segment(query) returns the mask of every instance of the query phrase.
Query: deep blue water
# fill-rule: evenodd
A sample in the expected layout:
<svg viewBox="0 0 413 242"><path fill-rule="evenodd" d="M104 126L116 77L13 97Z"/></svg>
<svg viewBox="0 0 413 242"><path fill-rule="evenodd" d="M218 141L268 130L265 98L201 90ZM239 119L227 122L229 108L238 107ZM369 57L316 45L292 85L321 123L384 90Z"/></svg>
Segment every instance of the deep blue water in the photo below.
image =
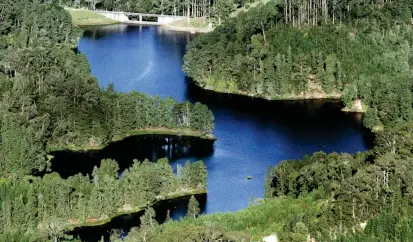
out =
<svg viewBox="0 0 413 242"><path fill-rule="evenodd" d="M87 30L80 42L79 50L88 57L93 75L97 77L101 86L105 87L112 82L117 91L128 92L133 90L163 97L171 96L181 102L187 100L194 102L199 101L208 105L215 115L215 135L218 139L214 146L214 150L208 154L187 156L172 161L173 166L188 159L192 161L203 159L208 169L208 193L205 209L206 213L233 211L248 207L252 195L256 198L263 197L264 178L269 165L275 166L280 160L301 158L304 154L311 154L317 151L354 153L368 149L371 142L370 134L362 128L360 116L346 114L340 111L341 106L339 102L322 101L318 100L301 102L272 102L228 95L210 93L195 87L188 81L182 70L182 59L187 44L195 35L161 30L156 27L146 27L119 25L114 25ZM252 176L253 180L247 180L247 176Z"/></svg>

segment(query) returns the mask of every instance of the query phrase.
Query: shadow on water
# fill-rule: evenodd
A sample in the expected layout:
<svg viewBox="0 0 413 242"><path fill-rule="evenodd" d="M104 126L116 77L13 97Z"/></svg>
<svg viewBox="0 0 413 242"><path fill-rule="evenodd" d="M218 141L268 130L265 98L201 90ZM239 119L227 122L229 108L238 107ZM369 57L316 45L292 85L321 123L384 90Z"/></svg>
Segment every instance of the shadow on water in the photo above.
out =
<svg viewBox="0 0 413 242"><path fill-rule="evenodd" d="M136 29L134 26L132 26L124 24L115 24L117 25L96 26L82 26L82 30L84 31L83 36L84 37L89 38L94 40L98 40L110 35L114 35L125 34L132 32Z"/></svg>
<svg viewBox="0 0 413 242"><path fill-rule="evenodd" d="M105 241L108 241L111 234L113 230L119 230L124 236L129 232L131 228L140 226L140 218L144 213L143 211L138 213L129 215L120 216L114 219L106 225L90 227L75 228L70 234L80 238L82 242L83 241L90 242L100 241L101 237L104 237ZM178 220L186 215L188 203L190 196L182 198L162 201L153 206L156 213L156 220L160 223L165 222L167 211L169 210L173 220ZM204 193L203 195L197 195L195 196L198 201L200 205L201 212L203 212L205 207L207 197Z"/></svg>
<svg viewBox="0 0 413 242"><path fill-rule="evenodd" d="M364 113L348 113L340 111L344 106L341 100L332 99L292 100L275 100L271 101L263 99L233 94L219 93L203 89L193 83L190 78L186 77L186 82L188 86L187 91L188 98L192 102L200 102L205 104L216 113L230 112L235 116L253 117L261 122L270 122L272 125L282 127L294 127L295 131L304 133L308 131L308 127L312 127L312 132L318 130L322 133L328 134L329 130L333 131L337 130L337 126L350 126L360 131L364 141L368 148L372 148L374 141L374 134L363 125Z"/></svg>
<svg viewBox="0 0 413 242"><path fill-rule="evenodd" d="M163 135L141 135L128 137L120 141L110 143L108 146L100 150L80 151L81 152L67 150L63 151L58 151L50 153L55 157L51 161L52 165L51 170L59 173L62 178L66 178L79 173L86 175L92 173L94 166L99 166L102 159L113 159L117 161L121 172L132 165L133 160L137 160L142 161L146 159L153 161L166 157L171 161L187 157L195 157L198 161L213 154L213 141L190 137L182 136L182 137Z"/></svg>

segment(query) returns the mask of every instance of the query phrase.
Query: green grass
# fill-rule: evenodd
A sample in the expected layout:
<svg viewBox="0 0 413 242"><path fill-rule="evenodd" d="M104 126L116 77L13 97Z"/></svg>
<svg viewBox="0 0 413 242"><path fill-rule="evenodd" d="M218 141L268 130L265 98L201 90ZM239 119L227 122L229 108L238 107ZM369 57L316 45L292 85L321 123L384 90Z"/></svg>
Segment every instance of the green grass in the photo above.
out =
<svg viewBox="0 0 413 242"><path fill-rule="evenodd" d="M114 24L118 22L102 15L88 10L71 9L67 9L67 10L71 15L73 24L78 26L97 25L103 25Z"/></svg>
<svg viewBox="0 0 413 242"><path fill-rule="evenodd" d="M314 226L317 222L317 217L322 212L323 204L308 195L307 197L295 199L286 197L282 198L278 198L266 201L261 204L252 206L246 209L231 213L217 213L209 215L202 215L197 218L186 218L180 221L175 221L169 222L161 226L161 236L165 235L172 231L189 229L195 226L203 227L218 228L226 232L242 232L251 236L253 241L261 241L262 237L268 236L275 233L281 236L289 231L288 227L291 223L295 224L297 219L302 221L308 226Z"/></svg>
<svg viewBox="0 0 413 242"><path fill-rule="evenodd" d="M181 27L198 28L207 28L208 26L208 19L205 17L201 18L190 18L190 20L189 25L187 19L185 19L173 22L169 25Z"/></svg>
<svg viewBox="0 0 413 242"><path fill-rule="evenodd" d="M239 13L243 12L247 12L250 8L254 8L255 7L262 3L263 4L265 4L273 0L258 0L250 4L248 8L243 7L236 10L230 14L230 17L234 17L238 16Z"/></svg>
<svg viewBox="0 0 413 242"><path fill-rule="evenodd" d="M196 18L190 18L190 22L188 24L188 20L186 19L179 20L163 26L161 27L168 30L180 31L193 32L209 32L213 30L213 28L209 28L209 20L205 17L198 17Z"/></svg>

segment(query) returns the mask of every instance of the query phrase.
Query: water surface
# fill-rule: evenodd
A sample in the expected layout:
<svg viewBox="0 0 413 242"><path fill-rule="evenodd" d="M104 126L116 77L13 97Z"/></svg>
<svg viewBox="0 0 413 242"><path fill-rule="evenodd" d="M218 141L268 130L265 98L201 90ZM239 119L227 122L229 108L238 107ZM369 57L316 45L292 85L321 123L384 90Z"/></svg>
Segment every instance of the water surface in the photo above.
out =
<svg viewBox="0 0 413 242"><path fill-rule="evenodd" d="M311 154L317 151L354 153L368 149L371 142L369 133L361 126L361 117L342 113L340 102L320 101L320 100L297 102L271 102L229 95L210 93L193 86L182 71L182 59L187 44L195 35L161 30L154 26L146 27L117 25L89 29L80 41L79 50L88 57L93 75L97 77L101 86L105 87L112 82L117 91L128 92L133 90L163 97L171 96L181 102L186 100L205 103L215 113L215 135L218 139L212 152L198 154L191 152L184 157L172 158L173 166L188 159L192 161L203 159L209 171L208 184L208 195L205 207L206 213L240 210L248 206L251 196L263 198L263 181L268 167L286 159L297 159L306 154ZM253 180L248 180L246 176L252 176Z"/></svg>

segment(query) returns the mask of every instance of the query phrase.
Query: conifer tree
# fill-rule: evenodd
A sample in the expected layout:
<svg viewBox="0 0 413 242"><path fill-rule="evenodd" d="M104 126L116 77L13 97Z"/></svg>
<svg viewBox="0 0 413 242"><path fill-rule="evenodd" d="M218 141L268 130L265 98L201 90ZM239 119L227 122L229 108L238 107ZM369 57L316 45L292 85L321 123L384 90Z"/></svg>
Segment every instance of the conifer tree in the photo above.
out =
<svg viewBox="0 0 413 242"><path fill-rule="evenodd" d="M264 187L265 191L264 190L265 196L264 194L265 199L268 199L272 197L273 196L274 188L272 186L273 173L273 169L272 166L269 166L267 170L267 173L265 179Z"/></svg>
<svg viewBox="0 0 413 242"><path fill-rule="evenodd" d="M196 218L200 213L199 203L196 198L192 195L189 201L188 206L187 215L188 217L192 217Z"/></svg>

